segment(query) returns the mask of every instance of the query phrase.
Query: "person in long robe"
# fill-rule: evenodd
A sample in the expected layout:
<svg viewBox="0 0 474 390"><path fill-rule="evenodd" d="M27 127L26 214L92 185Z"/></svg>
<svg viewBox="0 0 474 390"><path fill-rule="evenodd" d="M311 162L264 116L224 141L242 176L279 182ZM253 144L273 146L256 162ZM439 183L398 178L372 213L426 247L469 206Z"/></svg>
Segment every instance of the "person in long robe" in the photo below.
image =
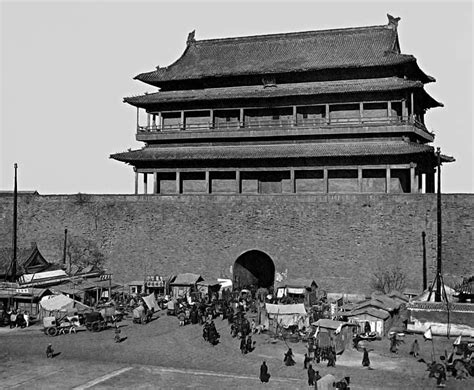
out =
<svg viewBox="0 0 474 390"><path fill-rule="evenodd" d="M247 348L246 337L244 336L242 336L240 344L240 349L242 354L246 354L247 352Z"/></svg>
<svg viewBox="0 0 474 390"><path fill-rule="evenodd" d="M364 367L370 367L369 351L364 346L363 350L363 354L362 365Z"/></svg>
<svg viewBox="0 0 474 390"><path fill-rule="evenodd" d="M313 359L309 357L307 353L305 353L304 356L304 369L307 369L308 367L309 362L313 361L311 360Z"/></svg>
<svg viewBox="0 0 474 390"><path fill-rule="evenodd" d="M411 347L410 354L414 356L413 357L417 358L419 355L420 346L419 345L417 339L415 339L412 344Z"/></svg>
<svg viewBox="0 0 474 390"><path fill-rule="evenodd" d="M314 369L313 369L311 364L310 363L307 370L308 378L308 385L310 386L314 386L315 381L315 377L316 373Z"/></svg>
<svg viewBox="0 0 474 390"><path fill-rule="evenodd" d="M335 362L336 360L335 355L331 347L328 352L327 359L328 360L327 367L335 367Z"/></svg>
<svg viewBox="0 0 474 390"><path fill-rule="evenodd" d="M398 353L398 341L396 335L396 333L394 333L390 340L390 352L394 353Z"/></svg>
<svg viewBox="0 0 474 390"><path fill-rule="evenodd" d="M290 347L286 353L285 352L284 358L284 362L286 366L291 366L295 365L295 362L293 358L293 353L291 348Z"/></svg>
<svg viewBox="0 0 474 390"><path fill-rule="evenodd" d="M260 376L259 376L262 383L266 383L269 382L269 379L271 375L268 372L268 368L265 361L264 360L260 368Z"/></svg>
<svg viewBox="0 0 474 390"><path fill-rule="evenodd" d="M251 335L250 334L247 338L246 343L246 348L248 353L252 352L253 350L253 344Z"/></svg>

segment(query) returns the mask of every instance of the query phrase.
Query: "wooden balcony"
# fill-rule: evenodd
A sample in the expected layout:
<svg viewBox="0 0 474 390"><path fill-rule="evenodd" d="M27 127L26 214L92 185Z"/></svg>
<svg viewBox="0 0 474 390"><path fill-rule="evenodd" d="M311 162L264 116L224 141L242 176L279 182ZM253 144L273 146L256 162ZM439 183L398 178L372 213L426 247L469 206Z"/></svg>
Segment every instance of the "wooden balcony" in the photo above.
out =
<svg viewBox="0 0 474 390"><path fill-rule="evenodd" d="M222 137L263 136L308 135L360 134L373 133L413 132L430 142L434 140L434 134L428 131L423 123L409 116L372 117L347 116L339 118L308 118L296 120L282 119L276 119L270 120L266 119L250 118L242 121L189 124L178 123L160 126L156 125L144 126L137 126L137 141L150 141L164 139L179 139L209 137Z"/></svg>

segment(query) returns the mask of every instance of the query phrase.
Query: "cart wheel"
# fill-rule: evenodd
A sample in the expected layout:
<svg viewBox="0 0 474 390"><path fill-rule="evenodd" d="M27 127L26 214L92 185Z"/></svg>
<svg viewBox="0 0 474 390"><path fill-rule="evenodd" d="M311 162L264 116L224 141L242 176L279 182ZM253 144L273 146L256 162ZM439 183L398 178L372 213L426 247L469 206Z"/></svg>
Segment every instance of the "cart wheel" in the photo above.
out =
<svg viewBox="0 0 474 390"><path fill-rule="evenodd" d="M94 322L92 325L92 331L97 332L101 330L101 327L99 322Z"/></svg>
<svg viewBox="0 0 474 390"><path fill-rule="evenodd" d="M47 331L47 335L54 337L55 336L58 334L58 328L54 327L49 327L48 329L47 327L46 333Z"/></svg>

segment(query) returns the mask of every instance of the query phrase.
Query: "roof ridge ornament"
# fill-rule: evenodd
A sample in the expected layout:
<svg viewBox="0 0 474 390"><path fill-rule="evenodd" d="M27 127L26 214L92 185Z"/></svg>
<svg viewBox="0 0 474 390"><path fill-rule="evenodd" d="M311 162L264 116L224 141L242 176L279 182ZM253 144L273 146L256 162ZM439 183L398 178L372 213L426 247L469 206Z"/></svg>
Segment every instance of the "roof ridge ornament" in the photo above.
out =
<svg viewBox="0 0 474 390"><path fill-rule="evenodd" d="M394 17L391 15L387 13L388 20L388 24L387 26L388 28L396 31L398 26L398 24L401 19L400 17Z"/></svg>
<svg viewBox="0 0 474 390"><path fill-rule="evenodd" d="M195 43L196 42L195 37L195 30L194 30L188 34L187 43L186 41L187 46L189 46Z"/></svg>

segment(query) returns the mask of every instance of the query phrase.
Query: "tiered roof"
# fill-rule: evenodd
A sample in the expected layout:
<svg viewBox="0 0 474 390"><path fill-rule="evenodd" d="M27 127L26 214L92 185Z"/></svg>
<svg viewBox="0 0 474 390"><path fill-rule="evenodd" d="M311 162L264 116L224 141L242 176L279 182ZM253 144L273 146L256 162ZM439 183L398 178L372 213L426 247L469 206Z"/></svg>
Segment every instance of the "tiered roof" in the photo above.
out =
<svg viewBox="0 0 474 390"><path fill-rule="evenodd" d="M248 159L255 160L269 159L296 158L340 157L373 156L383 156L406 155L425 153L434 154L434 148L426 145L404 141L370 141L365 142L333 142L251 145L228 145L173 147L159 147L149 146L144 149L110 155L116 160L134 164L150 162L183 161Z"/></svg>
<svg viewBox="0 0 474 390"><path fill-rule="evenodd" d="M189 35L186 50L177 61L165 68L158 67L153 71L139 74L134 79L159 87L162 83L215 77L289 73L313 71L338 68L355 68L411 64L419 75L419 80L423 82L435 81L433 78L423 73L418 67L414 56L400 53L396 25L390 25L325 30L219 39L194 40L194 32Z"/></svg>

